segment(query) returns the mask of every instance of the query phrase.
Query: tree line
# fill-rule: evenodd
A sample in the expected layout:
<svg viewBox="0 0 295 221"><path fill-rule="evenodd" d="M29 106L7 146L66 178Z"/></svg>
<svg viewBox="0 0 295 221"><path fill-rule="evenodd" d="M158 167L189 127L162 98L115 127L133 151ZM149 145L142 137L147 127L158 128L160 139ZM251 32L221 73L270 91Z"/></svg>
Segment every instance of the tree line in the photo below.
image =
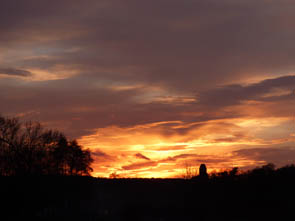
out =
<svg viewBox="0 0 295 221"><path fill-rule="evenodd" d="M90 151L81 147L76 140L68 140L64 134L56 130L46 129L38 122L34 122L30 121L26 122L22 122L17 118L9 118L0 116L0 176L13 176L58 175L89 175L92 170L91 165L93 161Z"/></svg>

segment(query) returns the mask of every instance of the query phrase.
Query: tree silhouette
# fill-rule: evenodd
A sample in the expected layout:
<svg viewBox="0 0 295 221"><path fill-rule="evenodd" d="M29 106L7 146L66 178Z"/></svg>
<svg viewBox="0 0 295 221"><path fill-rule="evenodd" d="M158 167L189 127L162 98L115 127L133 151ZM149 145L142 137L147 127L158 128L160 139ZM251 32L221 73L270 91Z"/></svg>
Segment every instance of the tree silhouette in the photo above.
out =
<svg viewBox="0 0 295 221"><path fill-rule="evenodd" d="M39 122L30 122L22 123L16 118L5 118L0 115L0 175L8 176L11 175L19 176L28 175L89 175L92 170L90 166L93 161L89 150L85 150L75 141L68 141L64 134L58 131L49 130L45 130Z"/></svg>
<svg viewBox="0 0 295 221"><path fill-rule="evenodd" d="M67 163L69 167L69 174L72 175L89 175L89 171L90 173L92 171L92 167L91 169L90 165L93 161L93 159L92 159L89 151L87 150L82 150L81 146L79 145L78 144L76 140L69 142L68 147L69 149L67 157Z"/></svg>

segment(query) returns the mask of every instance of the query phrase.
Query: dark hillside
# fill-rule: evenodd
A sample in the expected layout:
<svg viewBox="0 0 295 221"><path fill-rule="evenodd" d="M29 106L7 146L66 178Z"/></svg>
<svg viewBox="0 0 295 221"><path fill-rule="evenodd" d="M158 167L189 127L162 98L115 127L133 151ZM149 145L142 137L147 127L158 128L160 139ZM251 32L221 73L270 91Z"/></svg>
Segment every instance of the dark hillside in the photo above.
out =
<svg viewBox="0 0 295 221"><path fill-rule="evenodd" d="M186 180L180 179L97 179L89 177L36 177L32 178L12 177L1 177L2 216L13 218L32 218L46 220L56 220L62 218L69 220L267 220L271 219L284 220L293 213L295 206L294 201L295 191L294 166L269 171L261 168L245 174L231 176L230 173L211 177L205 180L199 179Z"/></svg>

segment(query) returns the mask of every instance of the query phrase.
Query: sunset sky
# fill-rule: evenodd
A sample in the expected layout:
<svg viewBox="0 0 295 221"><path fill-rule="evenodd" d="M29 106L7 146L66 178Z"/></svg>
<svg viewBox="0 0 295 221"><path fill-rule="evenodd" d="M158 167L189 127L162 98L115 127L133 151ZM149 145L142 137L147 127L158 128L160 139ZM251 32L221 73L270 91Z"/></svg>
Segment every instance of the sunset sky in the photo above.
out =
<svg viewBox="0 0 295 221"><path fill-rule="evenodd" d="M124 177L178 177L183 173L185 165L198 166L205 162L210 171L238 166L244 170L271 162L278 166L295 163L295 24L295 0L150 0L146 1L132 0L8 0L0 2L0 113L6 116L16 116L23 120L41 121L46 127L61 130L71 139L78 139L79 143L94 152L93 176L107 177L114 172Z"/></svg>

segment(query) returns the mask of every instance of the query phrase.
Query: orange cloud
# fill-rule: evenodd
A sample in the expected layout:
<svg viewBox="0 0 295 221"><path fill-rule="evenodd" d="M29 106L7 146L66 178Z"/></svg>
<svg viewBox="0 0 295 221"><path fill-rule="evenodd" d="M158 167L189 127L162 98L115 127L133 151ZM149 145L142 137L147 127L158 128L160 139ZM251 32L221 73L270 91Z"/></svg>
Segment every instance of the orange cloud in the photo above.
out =
<svg viewBox="0 0 295 221"><path fill-rule="evenodd" d="M107 176L114 171L119 174L130 177L172 177L178 176L183 168L184 164L188 162L192 165L198 166L201 163L207 163L210 170L236 166L245 167L263 163L257 159L245 158L233 153L239 149L255 147L259 146L264 147L272 145L279 145L290 142L294 142L294 138L285 133L287 129L276 136L268 136L269 132L278 128L285 128L290 120L286 118L264 118L266 119L255 118L245 119L241 118L231 119L213 120L205 122L187 123L180 121L169 121L138 125L133 127L123 128L115 126L97 129L92 135L82 137L79 141L81 144L93 150L97 159L95 163L95 170L93 174L99 176ZM180 130L186 128L185 132Z"/></svg>

